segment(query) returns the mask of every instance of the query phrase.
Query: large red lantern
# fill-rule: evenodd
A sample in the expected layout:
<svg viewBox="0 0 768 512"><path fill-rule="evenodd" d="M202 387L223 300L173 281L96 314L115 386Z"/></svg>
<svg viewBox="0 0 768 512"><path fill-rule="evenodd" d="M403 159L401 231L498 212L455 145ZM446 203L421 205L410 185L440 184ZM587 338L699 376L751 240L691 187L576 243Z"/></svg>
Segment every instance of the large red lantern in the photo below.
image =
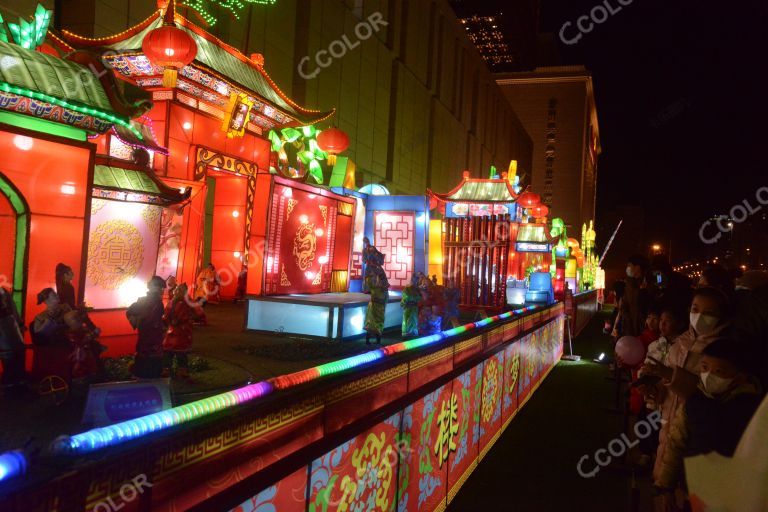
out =
<svg viewBox="0 0 768 512"><path fill-rule="evenodd" d="M549 209L546 205L540 204L540 205L533 207L531 211L532 216L538 219L545 218L549 213Z"/></svg>
<svg viewBox="0 0 768 512"><path fill-rule="evenodd" d="M541 200L539 195L529 191L522 193L518 198L518 203L524 208L528 209L533 208L539 205Z"/></svg>
<svg viewBox="0 0 768 512"><path fill-rule="evenodd" d="M335 127L333 127L326 130L321 131L317 137L317 142L320 149L328 154L329 156L328 160L330 165L335 165L337 155L348 149L350 141L349 140L349 136L343 131Z"/></svg>
<svg viewBox="0 0 768 512"><path fill-rule="evenodd" d="M144 38L142 44L142 50L152 64L163 68L163 87L172 88L176 86L178 70L192 62L197 54L197 45L189 34L175 25L174 16L174 2L170 1L164 15L163 25L149 32Z"/></svg>

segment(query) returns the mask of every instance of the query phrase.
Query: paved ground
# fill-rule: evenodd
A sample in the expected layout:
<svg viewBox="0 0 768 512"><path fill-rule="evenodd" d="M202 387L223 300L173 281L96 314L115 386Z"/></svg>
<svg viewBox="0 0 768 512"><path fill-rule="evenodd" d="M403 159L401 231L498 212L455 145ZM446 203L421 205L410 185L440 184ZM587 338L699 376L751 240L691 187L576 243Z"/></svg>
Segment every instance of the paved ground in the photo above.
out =
<svg viewBox="0 0 768 512"><path fill-rule="evenodd" d="M613 411L615 400L615 381L607 380L610 374L607 365L591 362L601 352L610 353L609 338L601 333L602 318L597 316L574 342L574 352L582 356L582 362L560 362L513 421L472 475L449 507L449 511L522 511L526 512L571 511L607 511L614 512L635 510L631 504L631 475L618 464L603 469L592 478L582 478L577 471L577 464L583 455L589 455L592 464L585 462L584 467L588 472L596 467L593 458L594 453L624 432L624 419L622 414Z"/></svg>
<svg viewBox="0 0 768 512"><path fill-rule="evenodd" d="M203 359L209 369L194 373L191 382L175 379L171 381L172 398L174 405L194 400L248 383L296 371L369 350L363 340L336 342L313 340L276 333L256 333L243 331L245 304L222 303L206 306L209 325L196 327L194 333L193 354ZM68 399L58 406L50 399L31 392L22 397L0 396L0 452L19 447L31 439L35 446L43 447L60 434L72 434L84 430L80 424L87 388L73 388ZM392 336L384 336L383 344L400 342L399 332Z"/></svg>

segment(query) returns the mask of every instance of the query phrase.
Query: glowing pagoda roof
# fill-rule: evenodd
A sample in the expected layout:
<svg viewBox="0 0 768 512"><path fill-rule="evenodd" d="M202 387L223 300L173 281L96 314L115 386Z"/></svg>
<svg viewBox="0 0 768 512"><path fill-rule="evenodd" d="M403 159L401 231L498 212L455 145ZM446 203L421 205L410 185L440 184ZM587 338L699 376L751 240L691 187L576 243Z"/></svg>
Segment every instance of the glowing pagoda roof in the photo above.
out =
<svg viewBox="0 0 768 512"><path fill-rule="evenodd" d="M113 108L100 82L95 80L83 81L79 75L85 70L80 64L8 43L0 40L0 56L2 56L2 65L0 65L0 78L4 83L44 93L62 100L74 101L84 106L88 106L112 112Z"/></svg>
<svg viewBox="0 0 768 512"><path fill-rule="evenodd" d="M220 40L177 13L174 18L178 27L187 32L197 44L197 53L192 65L180 70L179 77L185 76L185 72L191 67L197 67L212 74L204 80L209 83L215 81L234 82L266 101L293 119L277 119L277 124L314 124L334 114L335 110L325 112L305 108L292 101L275 83L263 68L236 49ZM74 48L96 48L100 51L110 50L118 54L106 57L120 73L133 76L126 68L114 64L115 57L124 56L143 59L136 67L145 69L144 76L156 74L141 50L142 43L146 34L163 24L162 11L156 11L153 15L138 24L119 34L102 38L87 38L65 30L61 34L65 44Z"/></svg>
<svg viewBox="0 0 768 512"><path fill-rule="evenodd" d="M126 101L125 95L107 91L103 82L99 80L82 80L83 72L90 72L83 64L26 48L0 40L0 93L4 96L31 98L42 105L46 104L75 112L74 116L60 115L48 108L31 109L28 114L62 123L69 124L95 132L104 132L114 125L120 125L133 132L130 117L140 114L149 108L150 104L142 99L132 102ZM16 111L14 101L5 101L0 108ZM84 116L89 116L96 121L85 126L80 120ZM130 85L141 94L147 93ZM141 133L134 133L137 137L141 138Z"/></svg>
<svg viewBox="0 0 768 512"><path fill-rule="evenodd" d="M93 184L94 188L106 191L125 192L135 197L122 197L116 196L107 198L114 199L119 199L156 204L167 205L180 202L190 196L191 188L183 193L176 189L168 186L153 175L153 173L138 169L130 169L98 164L94 166L94 179Z"/></svg>
<svg viewBox="0 0 768 512"><path fill-rule="evenodd" d="M445 194L441 194L428 190L429 194L442 201L449 202L471 202L494 203L508 203L515 202L517 198L511 183L506 179L483 179L469 178L466 172L464 179L456 188Z"/></svg>

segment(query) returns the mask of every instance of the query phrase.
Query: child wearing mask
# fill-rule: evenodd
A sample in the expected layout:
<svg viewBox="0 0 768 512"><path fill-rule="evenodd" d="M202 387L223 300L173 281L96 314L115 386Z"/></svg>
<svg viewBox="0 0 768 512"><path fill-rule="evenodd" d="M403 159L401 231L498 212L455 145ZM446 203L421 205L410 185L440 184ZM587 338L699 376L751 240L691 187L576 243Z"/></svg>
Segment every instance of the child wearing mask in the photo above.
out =
<svg viewBox="0 0 768 512"><path fill-rule="evenodd" d="M757 381L748 370L750 359L744 345L728 339L721 338L714 341L702 350L700 361L701 378L698 390L688 398L684 405L679 408L671 423L669 439L664 451L659 454L660 463L658 476L655 482L660 491L661 501L671 501L674 488L682 481L683 458L704 454L714 451L728 458L732 455L747 425L760 403L761 395Z"/></svg>
<svg viewBox="0 0 768 512"><path fill-rule="evenodd" d="M666 366L670 350L678 337L686 331L688 318L684 318L683 313L673 308L663 308L659 320L659 328L660 336L648 346L645 364L653 364L654 359ZM654 385L643 384L639 387L645 396L646 407L651 410L656 410L659 406L660 394L664 389ZM644 373L642 369L638 373L641 378Z"/></svg>
<svg viewBox="0 0 768 512"><path fill-rule="evenodd" d="M662 455L666 448L671 421L677 413L679 407L697 390L700 370L699 363L703 349L715 340L721 337L721 333L729 326L729 304L727 296L720 290L712 288L701 288L696 290L692 302L689 315L690 325L688 331L679 336L669 351L666 364L655 362L648 363L643 366L643 373L658 376L665 387L664 398L660 403L663 425L660 432L656 463L654 469L654 479L658 478L659 467Z"/></svg>

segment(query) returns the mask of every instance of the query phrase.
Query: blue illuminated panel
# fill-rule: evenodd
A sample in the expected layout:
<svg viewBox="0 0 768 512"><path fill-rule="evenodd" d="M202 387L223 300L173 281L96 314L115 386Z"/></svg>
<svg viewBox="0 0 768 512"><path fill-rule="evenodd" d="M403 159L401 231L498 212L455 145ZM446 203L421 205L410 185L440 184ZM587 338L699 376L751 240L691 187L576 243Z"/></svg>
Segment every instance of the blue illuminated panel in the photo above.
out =
<svg viewBox="0 0 768 512"><path fill-rule="evenodd" d="M516 252L539 252L543 253L550 252L551 248L548 243L534 242L516 242Z"/></svg>
<svg viewBox="0 0 768 512"><path fill-rule="evenodd" d="M362 335L366 332L363 330L367 308L367 305L361 305L344 309L344 315L342 325L342 338L348 338ZM385 320L384 325L385 329L398 328L402 325L402 311L399 302L390 302L386 305L385 312Z"/></svg>
<svg viewBox="0 0 768 512"><path fill-rule="evenodd" d="M328 337L330 307L322 306L290 303L286 301L273 301L250 300L248 310L247 328L254 330L299 334L322 337Z"/></svg>

